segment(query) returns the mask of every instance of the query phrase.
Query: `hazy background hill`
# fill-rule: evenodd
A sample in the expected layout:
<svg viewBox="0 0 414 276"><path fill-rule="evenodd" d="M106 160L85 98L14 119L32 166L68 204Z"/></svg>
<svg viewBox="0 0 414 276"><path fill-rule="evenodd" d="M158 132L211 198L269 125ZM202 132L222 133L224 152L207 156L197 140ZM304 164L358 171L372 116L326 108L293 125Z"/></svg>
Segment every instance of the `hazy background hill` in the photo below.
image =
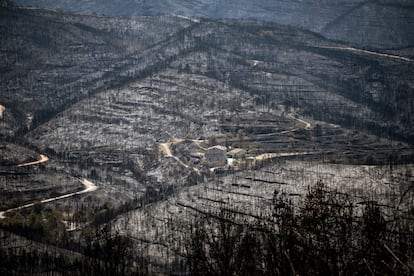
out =
<svg viewBox="0 0 414 276"><path fill-rule="evenodd" d="M129 0L121 1L105 0L101 1L93 0L80 1L70 0L13 0L16 4L21 5L62 10L86 14L95 13L109 15L141 15L174 14L195 17L244 19L250 18L300 27L319 33L329 38L348 42L356 45L380 48L400 48L414 45L414 1L375 1L353 0L337 0L333 1L319 0L260 0L256 1L238 0L230 0L226 1L210 0L191 1L187 0Z"/></svg>

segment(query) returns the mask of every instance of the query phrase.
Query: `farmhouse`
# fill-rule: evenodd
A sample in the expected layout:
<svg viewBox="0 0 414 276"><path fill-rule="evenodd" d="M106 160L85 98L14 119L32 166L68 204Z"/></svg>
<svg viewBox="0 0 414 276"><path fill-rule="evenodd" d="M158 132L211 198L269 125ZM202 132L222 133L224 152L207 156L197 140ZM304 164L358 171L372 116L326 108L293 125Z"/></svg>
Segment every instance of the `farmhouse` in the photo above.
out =
<svg viewBox="0 0 414 276"><path fill-rule="evenodd" d="M205 153L206 162L211 166L222 166L226 164L227 162L227 151L226 147L222 146L215 146L207 149L207 151Z"/></svg>

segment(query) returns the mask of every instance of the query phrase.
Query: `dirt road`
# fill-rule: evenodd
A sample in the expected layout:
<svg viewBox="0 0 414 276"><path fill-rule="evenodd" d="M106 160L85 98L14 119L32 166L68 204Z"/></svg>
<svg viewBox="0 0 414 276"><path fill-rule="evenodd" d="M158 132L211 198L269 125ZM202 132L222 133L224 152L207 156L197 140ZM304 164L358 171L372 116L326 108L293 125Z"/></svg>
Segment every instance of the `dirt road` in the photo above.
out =
<svg viewBox="0 0 414 276"><path fill-rule="evenodd" d="M5 110L5 107L1 105L0 106L0 119L4 118L3 117L3 114Z"/></svg>
<svg viewBox="0 0 414 276"><path fill-rule="evenodd" d="M312 125L308 122L304 120L297 118L294 119L296 120L304 124L305 124L305 129L309 130L312 129Z"/></svg>
<svg viewBox="0 0 414 276"><path fill-rule="evenodd" d="M291 114L287 114L286 117L291 118L289 119L295 120L305 125L305 129L309 130L313 128L312 127L311 123L308 122L302 119L298 118L297 118ZM296 129L292 130L283 132L281 133L286 133L295 131L298 129Z"/></svg>
<svg viewBox="0 0 414 276"><path fill-rule="evenodd" d="M319 45L315 47L326 49L332 49L348 51L362 53L372 55L389 58L392 59L400 60L408 62L414 62L414 60L409 58L395 55L382 53L366 50L350 47L329 46L321 46Z"/></svg>
<svg viewBox="0 0 414 276"><path fill-rule="evenodd" d="M171 142L166 143L162 143L159 145L159 149L160 151L165 157L169 157L175 159L179 164L188 169L189 169L193 170L199 174L201 174L200 173L199 169L192 167L186 164L177 157L178 156L173 155L173 154L171 150L171 146L176 143L182 142L184 140L180 139L175 139Z"/></svg>
<svg viewBox="0 0 414 276"><path fill-rule="evenodd" d="M273 158L282 157L298 156L314 154L316 152L286 152L284 153L267 153L259 155L254 158L256 160L264 160Z"/></svg>
<svg viewBox="0 0 414 276"><path fill-rule="evenodd" d="M160 152L166 157L173 157L173 155L170 148L171 144L172 143L163 143L159 145Z"/></svg>
<svg viewBox="0 0 414 276"><path fill-rule="evenodd" d="M79 180L83 185L84 185L85 189L81 191L67 194L60 196L42 200L39 202L42 204L60 200L79 195L95 191L99 188L95 185L95 184L84 178ZM17 207L13 208L3 211L0 212L0 219L4 219L5 218L5 214L9 212L23 209L27 208L32 207L36 204L34 203L30 203Z"/></svg>
<svg viewBox="0 0 414 276"><path fill-rule="evenodd" d="M17 167L22 167L31 166L47 162L48 160L49 162L49 158L46 156L42 154L40 155L40 159L36 161L32 162L25 163L21 164L18 164Z"/></svg>
<svg viewBox="0 0 414 276"><path fill-rule="evenodd" d="M95 184L84 178L79 180L83 185L84 185L85 189L81 191L67 194L56 197L51 198L42 200L39 202L42 204L51 202L67 198L86 193L96 191L98 187ZM47 162L49 159L48 157L42 154L41 153L39 160L32 162L18 164L17 167L22 167L31 166ZM34 206L35 203L30 203L17 207L13 208L3 211L0 212L0 219L4 219L5 218L5 214L8 212L19 210L27 208Z"/></svg>

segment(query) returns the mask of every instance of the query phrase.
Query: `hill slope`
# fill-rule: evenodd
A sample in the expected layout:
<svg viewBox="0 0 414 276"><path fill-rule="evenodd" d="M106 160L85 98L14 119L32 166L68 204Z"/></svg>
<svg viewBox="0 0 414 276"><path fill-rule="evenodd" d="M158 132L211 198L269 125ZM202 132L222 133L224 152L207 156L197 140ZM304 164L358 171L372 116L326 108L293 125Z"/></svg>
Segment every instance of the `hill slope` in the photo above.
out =
<svg viewBox="0 0 414 276"><path fill-rule="evenodd" d="M21 118L20 130L23 124L31 128L83 98L112 87L118 87L171 67L189 73L205 75L217 81L223 82L278 104L299 109L301 113L319 119L358 129L363 129L408 140L412 139L413 113L413 61L407 58L360 50L326 40L314 34L287 27L264 23L244 21L218 21L204 20L197 22L176 17L143 17L129 21L125 19L94 17L90 19L46 12L40 13L27 10L11 10L3 9L1 25L5 31L2 37L3 66L1 74L3 95L0 102L7 108L14 106L14 118ZM6 121L10 113L4 112ZM173 34L164 39L167 33Z"/></svg>
<svg viewBox="0 0 414 276"><path fill-rule="evenodd" d="M1 211L22 207L21 213L5 212L7 226L21 231L45 242L61 242L62 247L72 244L87 255L88 241L98 240L101 226L111 221L124 237L139 243L127 245L139 264L148 260L171 274L170 258L186 249L181 233L189 233L192 218L203 214L210 217L219 208L223 207L243 218L253 218L269 208L273 192L279 190L297 202L311 185L321 180L337 191L351 194L364 201L378 199L381 204L391 204L411 211L413 165L399 165L413 162L414 120L414 61L410 58L388 53L354 48L326 39L315 33L292 27L250 20L193 19L176 16L147 16L131 18L75 15L61 12L14 8L0 7L0 152ZM225 144L241 154L227 160L233 167L218 167L205 158L208 147ZM25 224L26 218L46 222L53 219L59 227L47 227L45 232L35 231L38 226ZM63 200L50 202L39 215L32 215L39 205L31 209L23 204L56 198ZM3 259L3 270L12 275L17 270L14 259ZM79 267L66 253L61 253L70 264L68 273ZM39 254L35 246L19 252L24 256ZM42 271L46 258L43 253L35 268ZM84 183L94 183L88 194L82 192ZM69 239L55 240L57 230ZM17 251L2 247L7 257ZM47 271L62 271L61 261L58 266ZM102 259L96 259L96 268L102 268ZM34 265L23 267L33 274ZM147 271L157 273L157 269L150 265ZM182 274L184 268L180 264L176 274ZM63 216L49 216L51 210ZM393 220L396 209L390 208ZM2 245L7 242L2 234Z"/></svg>
<svg viewBox="0 0 414 276"><path fill-rule="evenodd" d="M194 17L203 17L216 19L223 18L246 19L250 18L278 23L279 24L296 26L320 33L328 38L342 40L356 45L381 48L400 48L414 45L414 35L412 31L414 27L414 5L412 1L374 1L352 0L320 1L306 0L302 1L270 0L250 1L242 0L221 1L213 0L192 1L184 0L156 0L98 1L94 0L82 1L64 0L54 1L46 0L38 1L14 0L16 4L43 8L60 9L77 13L115 15L143 15L176 14Z"/></svg>

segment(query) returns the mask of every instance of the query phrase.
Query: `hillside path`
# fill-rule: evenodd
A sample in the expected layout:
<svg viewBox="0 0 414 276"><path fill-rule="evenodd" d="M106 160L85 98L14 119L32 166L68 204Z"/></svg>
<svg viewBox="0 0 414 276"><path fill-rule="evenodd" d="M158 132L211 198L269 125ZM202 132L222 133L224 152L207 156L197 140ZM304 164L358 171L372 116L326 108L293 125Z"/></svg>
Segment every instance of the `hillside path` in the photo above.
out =
<svg viewBox="0 0 414 276"><path fill-rule="evenodd" d="M340 50L355 52L378 56L387 58L400 60L408 62L414 62L414 60L406 57L395 55L383 53L372 51L351 47L331 46L325 46L317 45L319 46L314 46L318 48Z"/></svg>
<svg viewBox="0 0 414 276"><path fill-rule="evenodd" d="M3 114L5 110L5 107L1 105L0 106L0 119L4 118L3 117Z"/></svg>
<svg viewBox="0 0 414 276"><path fill-rule="evenodd" d="M47 199L41 200L40 203L42 204L60 200L90 192L96 191L98 188L95 184L88 180L84 178L79 180L84 186L85 188L84 190L55 197ZM24 163L16 165L18 167L34 166L35 165L47 162L49 159L48 157L42 154L40 154L40 156L39 160L31 162ZM27 208L32 207L36 204L34 202L32 203L26 204L21 206L9 209L4 211L0 211L0 219L4 219L6 213Z"/></svg>
<svg viewBox="0 0 414 276"><path fill-rule="evenodd" d="M47 199L41 200L40 203L42 204L60 200L64 199L78 195L84 194L90 192L96 191L98 188L95 184L85 178L78 180L84 185L85 189L81 191L67 194ZM0 219L4 219L5 218L5 214L12 211L15 211L27 208L32 207L37 203L34 202L32 203L27 204L17 207L13 208L3 211L0 212Z"/></svg>
<svg viewBox="0 0 414 276"><path fill-rule="evenodd" d="M177 139L177 138L172 141L173 142L162 143L159 145L159 149L162 154L166 157L169 157L175 159L179 164L188 169L193 170L199 174L201 174L200 173L199 169L192 167L186 164L176 156L172 154L171 147L174 143L178 143L183 141L183 139Z"/></svg>
<svg viewBox="0 0 414 276"><path fill-rule="evenodd" d="M40 159L36 161L26 163L18 164L17 167L22 167L31 166L47 162L48 160L49 162L49 158L46 156L42 154L40 155Z"/></svg>

